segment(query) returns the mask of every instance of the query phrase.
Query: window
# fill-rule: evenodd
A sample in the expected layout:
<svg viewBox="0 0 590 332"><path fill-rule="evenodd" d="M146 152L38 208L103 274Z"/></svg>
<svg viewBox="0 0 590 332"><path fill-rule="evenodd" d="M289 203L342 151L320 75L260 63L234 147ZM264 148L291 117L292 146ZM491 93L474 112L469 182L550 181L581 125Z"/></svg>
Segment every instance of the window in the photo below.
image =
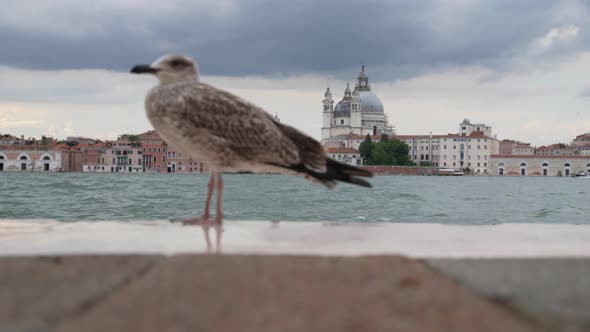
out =
<svg viewBox="0 0 590 332"><path fill-rule="evenodd" d="M341 120L341 124L343 125L344 124L344 120L342 118Z"/></svg>

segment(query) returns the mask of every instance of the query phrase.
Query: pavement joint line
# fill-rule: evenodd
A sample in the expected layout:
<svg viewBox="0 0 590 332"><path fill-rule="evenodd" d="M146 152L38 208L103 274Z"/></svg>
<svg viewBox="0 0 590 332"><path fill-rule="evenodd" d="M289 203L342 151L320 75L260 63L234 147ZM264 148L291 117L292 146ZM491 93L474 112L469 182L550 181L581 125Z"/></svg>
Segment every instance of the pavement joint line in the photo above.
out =
<svg viewBox="0 0 590 332"><path fill-rule="evenodd" d="M90 312L98 305L109 298L114 296L125 288L130 286L147 275L154 269L163 258L160 256L156 256L152 261L148 263L143 267L125 277L121 282L113 286L109 291L87 300L82 303L72 311L59 318L55 321L48 324L51 330L55 330L61 328L59 327L71 320L73 320ZM41 256L38 258L59 260L63 259L63 256L45 257ZM90 258L93 256L87 256Z"/></svg>
<svg viewBox="0 0 590 332"><path fill-rule="evenodd" d="M427 259L420 259L427 269L438 275L451 281L458 287L465 289L470 292L476 297L494 306L506 314L516 319L520 320L531 327L539 331L550 332L547 328L541 325L538 320L524 312L510 303L509 301L500 297L493 297L482 294L469 287L459 279L443 271L432 264L431 265Z"/></svg>

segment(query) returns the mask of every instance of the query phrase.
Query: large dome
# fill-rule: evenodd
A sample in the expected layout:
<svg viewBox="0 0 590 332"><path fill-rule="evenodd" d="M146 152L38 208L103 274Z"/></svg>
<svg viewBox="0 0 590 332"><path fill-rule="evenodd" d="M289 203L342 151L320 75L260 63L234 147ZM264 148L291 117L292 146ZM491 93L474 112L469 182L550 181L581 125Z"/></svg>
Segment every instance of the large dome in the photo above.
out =
<svg viewBox="0 0 590 332"><path fill-rule="evenodd" d="M384 114L384 109L382 104L379 98L375 94L370 91L360 91L361 107L361 113L377 113Z"/></svg>

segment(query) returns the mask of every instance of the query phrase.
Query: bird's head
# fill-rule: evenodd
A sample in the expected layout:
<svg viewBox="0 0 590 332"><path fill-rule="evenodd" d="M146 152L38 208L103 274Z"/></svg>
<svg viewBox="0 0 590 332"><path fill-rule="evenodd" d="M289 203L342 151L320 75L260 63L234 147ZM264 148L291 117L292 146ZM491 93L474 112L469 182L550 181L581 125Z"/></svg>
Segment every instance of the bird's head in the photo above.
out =
<svg viewBox="0 0 590 332"><path fill-rule="evenodd" d="M131 69L131 73L140 74L153 74L158 78L161 84L166 84L187 81L199 81L199 76L198 67L195 61L189 57L180 55L164 55L149 65L144 64L135 66Z"/></svg>

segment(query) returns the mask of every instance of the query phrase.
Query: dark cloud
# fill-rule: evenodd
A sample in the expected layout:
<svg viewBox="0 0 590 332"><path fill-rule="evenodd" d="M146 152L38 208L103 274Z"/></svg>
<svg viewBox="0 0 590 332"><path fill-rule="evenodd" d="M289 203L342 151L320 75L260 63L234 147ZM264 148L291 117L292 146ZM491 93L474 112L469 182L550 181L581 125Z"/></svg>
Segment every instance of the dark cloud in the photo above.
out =
<svg viewBox="0 0 590 332"><path fill-rule="evenodd" d="M210 75L262 75L318 72L339 73L364 63L375 68L390 68L372 76L383 79L385 75L408 76L442 66L481 65L499 68L508 66L513 55L525 52L532 41L556 26L574 24L581 28L580 37L568 51L588 48L590 39L583 28L590 28L590 18L575 11L563 13L562 3L550 0L501 0L459 3L455 1L402 1L382 0L298 1L251 0L247 1L226 1L227 7L181 0L175 7L164 9L147 5L143 8L103 8L93 16L80 8L54 8L55 21L45 23L68 26L71 30L46 29L14 25L0 29L0 44L4 46L0 56L0 65L47 69L98 68L125 70L135 63L150 61L162 54L171 52L191 54L198 59L203 73ZM85 29L88 20L99 28ZM72 30L79 26L80 33L72 37ZM79 10L84 20L75 17Z"/></svg>

